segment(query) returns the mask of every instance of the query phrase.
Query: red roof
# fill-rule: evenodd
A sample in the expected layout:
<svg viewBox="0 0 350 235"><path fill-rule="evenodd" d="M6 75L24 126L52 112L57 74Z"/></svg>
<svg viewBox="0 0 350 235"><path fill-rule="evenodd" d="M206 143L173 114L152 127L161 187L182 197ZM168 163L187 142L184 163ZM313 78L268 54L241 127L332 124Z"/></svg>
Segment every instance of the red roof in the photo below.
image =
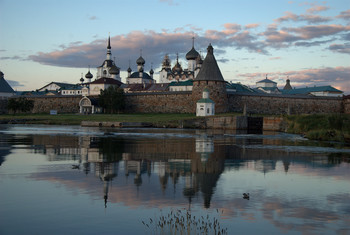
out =
<svg viewBox="0 0 350 235"><path fill-rule="evenodd" d="M115 84L120 86L122 83L123 85L123 83L115 79L111 78L101 77L103 78L100 78L90 83L91 84Z"/></svg>

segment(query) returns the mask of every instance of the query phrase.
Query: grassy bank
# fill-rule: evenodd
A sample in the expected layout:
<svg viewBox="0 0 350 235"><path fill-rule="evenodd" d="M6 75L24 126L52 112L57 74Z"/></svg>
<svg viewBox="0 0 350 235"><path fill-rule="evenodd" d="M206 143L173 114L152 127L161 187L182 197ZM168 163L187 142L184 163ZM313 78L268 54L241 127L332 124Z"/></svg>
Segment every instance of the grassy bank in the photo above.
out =
<svg viewBox="0 0 350 235"><path fill-rule="evenodd" d="M182 120L195 118L195 114L98 114L90 115L68 114L49 115L47 114L20 114L16 115L0 115L0 121L5 122L17 123L36 124L76 125L80 125L82 121L93 121L104 122L112 121L119 122L148 122L156 125L156 126L174 123L177 123Z"/></svg>
<svg viewBox="0 0 350 235"><path fill-rule="evenodd" d="M317 140L336 141L343 142L350 142L350 115L346 114L316 114L312 115L293 115L286 118L288 123L288 127L287 132L291 133L302 134L306 137L310 139Z"/></svg>

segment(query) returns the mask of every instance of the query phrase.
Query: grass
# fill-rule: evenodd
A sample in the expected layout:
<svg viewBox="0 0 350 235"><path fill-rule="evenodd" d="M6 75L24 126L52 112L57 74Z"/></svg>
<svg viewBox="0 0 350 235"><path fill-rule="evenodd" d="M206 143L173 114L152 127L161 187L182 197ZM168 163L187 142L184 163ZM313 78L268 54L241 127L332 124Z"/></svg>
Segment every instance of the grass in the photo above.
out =
<svg viewBox="0 0 350 235"><path fill-rule="evenodd" d="M295 115L287 117L288 127L287 132L291 133L304 134L307 138L315 140L335 141L342 142L350 142L350 114L314 114L312 115Z"/></svg>
<svg viewBox="0 0 350 235"><path fill-rule="evenodd" d="M168 123L176 123L182 120L195 118L195 114L97 114L91 115L69 114L60 114L56 115L42 114L17 114L15 115L0 115L0 121L21 120L29 124L46 124L69 125L80 125L82 121L96 121L103 122L101 121L130 122L147 122L155 124L160 125Z"/></svg>
<svg viewBox="0 0 350 235"><path fill-rule="evenodd" d="M218 219L221 215L218 209L216 210L217 214L212 216L195 216L191 214L191 211L185 209L181 210L172 210L166 214L161 214L157 217L153 219L151 218L147 221L142 221L142 224L148 228L146 234L160 234L165 235L180 234L187 235L194 234L217 235L223 235L227 234L227 228L222 228Z"/></svg>

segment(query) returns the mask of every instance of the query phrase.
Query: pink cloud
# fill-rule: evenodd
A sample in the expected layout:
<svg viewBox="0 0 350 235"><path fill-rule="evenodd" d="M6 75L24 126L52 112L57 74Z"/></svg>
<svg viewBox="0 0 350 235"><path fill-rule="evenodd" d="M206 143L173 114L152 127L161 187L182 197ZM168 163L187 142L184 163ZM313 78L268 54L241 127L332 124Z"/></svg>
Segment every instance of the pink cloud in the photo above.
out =
<svg viewBox="0 0 350 235"><path fill-rule="evenodd" d="M318 12L325 11L329 9L329 7L325 6L319 6L315 5L315 6L310 7L312 8L307 9L307 12L312 14L316 12Z"/></svg>
<svg viewBox="0 0 350 235"><path fill-rule="evenodd" d="M249 24L245 25L245 28L248 29L256 28L260 26L260 24L254 23L256 24L252 23L254 24Z"/></svg>

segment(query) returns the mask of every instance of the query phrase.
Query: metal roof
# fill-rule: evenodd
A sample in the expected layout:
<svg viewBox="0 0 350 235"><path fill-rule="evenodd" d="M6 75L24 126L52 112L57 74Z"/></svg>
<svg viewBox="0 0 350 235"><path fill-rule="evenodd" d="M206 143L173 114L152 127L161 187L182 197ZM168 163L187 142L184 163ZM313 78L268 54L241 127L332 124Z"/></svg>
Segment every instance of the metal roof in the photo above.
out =
<svg viewBox="0 0 350 235"><path fill-rule="evenodd" d="M321 86L317 87L313 87L299 88L288 90L282 90L282 93L285 94L291 94L309 94L313 92L324 92L339 93L343 93L343 91L337 89L331 86Z"/></svg>
<svg viewBox="0 0 350 235"><path fill-rule="evenodd" d="M195 81L201 80L208 81L224 81L224 79L219 68L216 60L213 53L213 48L211 44L210 43L207 49L207 54L204 60L201 68L197 76L194 80Z"/></svg>

